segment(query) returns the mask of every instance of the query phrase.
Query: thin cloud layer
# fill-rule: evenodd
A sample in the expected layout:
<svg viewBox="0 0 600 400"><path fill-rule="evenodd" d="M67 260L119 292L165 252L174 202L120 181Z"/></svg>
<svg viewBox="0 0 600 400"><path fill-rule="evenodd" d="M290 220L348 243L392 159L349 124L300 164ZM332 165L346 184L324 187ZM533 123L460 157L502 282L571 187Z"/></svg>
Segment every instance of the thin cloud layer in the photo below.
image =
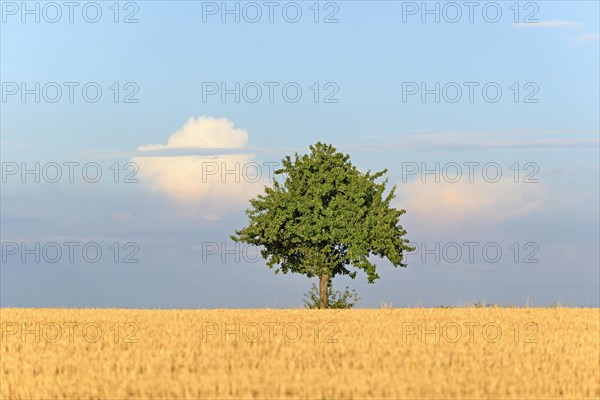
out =
<svg viewBox="0 0 600 400"><path fill-rule="evenodd" d="M576 37L576 39L581 42L600 41L600 34L596 33L584 33L580 35Z"/></svg>
<svg viewBox="0 0 600 400"><path fill-rule="evenodd" d="M562 20L550 20L548 21L542 21L526 23L516 23L515 26L519 28L536 28L559 29L573 29L581 27L580 23L574 21Z"/></svg>
<svg viewBox="0 0 600 400"><path fill-rule="evenodd" d="M424 183L419 179L398 185L398 201L395 207L407 209L407 214L413 222L417 222L420 230L431 232L454 230L457 226L487 229L501 222L514 218L520 217L538 210L543 203L544 197L544 187L539 183L515 183L512 178L501 178L497 183L491 183L484 181L477 181L470 183L466 178L456 183L444 181L437 182L431 181Z"/></svg>
<svg viewBox="0 0 600 400"><path fill-rule="evenodd" d="M548 21L540 21L533 23L526 23L522 22L514 24L515 27L521 29L544 29L567 30L573 31L574 30L583 31L584 25L575 21L563 20L550 20ZM600 40L600 34L596 33L582 32L576 36L570 37L577 42L594 42Z"/></svg>
<svg viewBox="0 0 600 400"><path fill-rule="evenodd" d="M581 148L598 147L600 143L596 133L581 133L577 134L546 132L494 131L490 132L443 132L402 134L401 139L384 136L370 135L370 139L376 138L385 143L352 146L356 149L372 151L394 151L408 149L422 151L454 151L477 150L518 149L574 148Z"/></svg>

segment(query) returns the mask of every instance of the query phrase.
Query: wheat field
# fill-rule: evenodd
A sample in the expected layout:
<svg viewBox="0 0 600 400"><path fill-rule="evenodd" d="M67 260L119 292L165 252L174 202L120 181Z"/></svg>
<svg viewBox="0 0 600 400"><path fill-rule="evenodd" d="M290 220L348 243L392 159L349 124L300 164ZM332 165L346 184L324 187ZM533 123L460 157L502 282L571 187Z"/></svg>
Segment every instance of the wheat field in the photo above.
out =
<svg viewBox="0 0 600 400"><path fill-rule="evenodd" d="M2 399L140 399L245 398L275 399L288 398L324 399L407 398L532 398L600 399L600 310L596 308L494 308L331 310L142 310L120 309L1 309L0 394Z"/></svg>

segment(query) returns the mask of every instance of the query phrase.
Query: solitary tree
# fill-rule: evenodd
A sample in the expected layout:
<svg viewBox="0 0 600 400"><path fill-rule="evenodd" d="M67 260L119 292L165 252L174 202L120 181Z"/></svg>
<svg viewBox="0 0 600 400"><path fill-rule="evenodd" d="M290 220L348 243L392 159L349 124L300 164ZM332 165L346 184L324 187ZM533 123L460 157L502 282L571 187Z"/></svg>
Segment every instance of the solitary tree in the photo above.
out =
<svg viewBox="0 0 600 400"><path fill-rule="evenodd" d="M270 268L275 267L275 273L300 273L310 277L319 276L320 308L327 308L329 283L336 275L343 274L355 278L357 270L362 270L366 273L369 284L379 278L375 264L367 259L371 255L386 257L395 266L407 267L403 262L403 252L412 250L404 236L406 232L399 223L399 217L406 212L389 207L394 196L395 186L384 196L387 179L380 183L375 182L388 171L361 173L350 161L348 156L336 151L333 146L318 142L310 147L311 153L300 156L296 152L293 159L287 155L282 161L283 167L274 173L284 176L282 184L276 178L272 187L265 187L265 193L250 200L251 207L246 212L249 218L249 225L231 236L232 240L262 247L261 254Z"/></svg>

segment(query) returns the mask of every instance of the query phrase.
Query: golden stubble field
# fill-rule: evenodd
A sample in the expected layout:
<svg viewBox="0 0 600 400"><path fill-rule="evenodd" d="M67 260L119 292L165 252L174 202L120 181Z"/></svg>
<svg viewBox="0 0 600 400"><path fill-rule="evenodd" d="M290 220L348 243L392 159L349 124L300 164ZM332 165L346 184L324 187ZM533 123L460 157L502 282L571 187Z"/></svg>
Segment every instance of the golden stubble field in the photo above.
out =
<svg viewBox="0 0 600 400"><path fill-rule="evenodd" d="M116 309L4 309L0 311L2 334L0 348L0 395L2 399L41 399L208 398L212 399L251 398L270 399L293 398L327 399L404 398L532 398L600 398L600 310L596 308L497 308L330 310L138 310Z"/></svg>

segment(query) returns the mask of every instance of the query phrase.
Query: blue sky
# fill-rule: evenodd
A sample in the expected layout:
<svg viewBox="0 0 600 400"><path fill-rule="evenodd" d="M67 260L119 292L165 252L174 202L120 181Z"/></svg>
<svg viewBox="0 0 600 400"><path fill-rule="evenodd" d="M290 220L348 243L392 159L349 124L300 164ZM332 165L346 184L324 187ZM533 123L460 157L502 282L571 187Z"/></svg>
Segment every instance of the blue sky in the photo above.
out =
<svg viewBox="0 0 600 400"><path fill-rule="evenodd" d="M240 23L230 13L222 23L222 2L145 1L120 3L117 24L112 2L80 3L70 24L65 6L55 24L55 10L45 2L27 2L30 10L40 9L39 23L33 14L23 14L21 2L1 2L1 152L3 177L1 199L2 235L1 306L77 307L297 307L311 282L303 276L273 274L262 261L252 262L219 253L225 247L239 251L227 236L244 225L248 199L260 192L269 179L265 166L320 140L344 150L361 170L387 168L390 184L398 184L396 206L408 210L402 223L411 241L434 251L423 260L420 253L408 256L408 268L395 270L386 260L378 262L381 279L369 286L363 273L354 280L335 280L334 288L356 287L363 307L378 307L383 300L396 306L453 304L483 300L523 305L528 298L535 304L599 305L599 35L599 5L593 1L486 2L477 2L471 23L464 2L427 2L428 9L440 9L439 24L431 14L421 15L423 3L386 1L276 2L271 23L264 3L227 2L228 9L240 8ZM78 253L71 264L65 254L54 264L12 253L11 243L33 247L66 242L98 243L104 254L97 263L88 262ZM32 168L39 161L41 169L53 162L62 166L63 178L55 184L10 172L14 166ZM78 175L69 183L64 162L97 163L103 174L99 182L88 183ZM207 88L233 88L240 83L240 101L207 92ZM103 91L96 103L86 101L80 89L89 82ZM281 88L290 87L303 90L297 102L287 101ZM129 242L137 246L136 263L122 263ZM136 165L138 183L123 183L127 165ZM243 167L259 165L264 173L255 183ZM87 22L80 11L85 5L90 19L98 7L102 13L97 23ZM485 165L502 171L499 181L482 174ZM234 168L240 164L240 173L222 176L210 168ZM480 249L502 250L502 257L494 263ZM462 179L453 184L449 175L456 164L462 167ZM40 101L35 103L35 93L21 97L22 87L35 91L38 81ZM438 184L432 174L421 176L422 168L433 169L439 163ZM434 92L421 99L421 88L433 90L439 82L439 103ZM245 20L253 17L256 4L263 16L256 24ZM458 243L463 255L456 263L451 253ZM476 242L473 261L466 254L470 242ZM299 8L303 12L297 23L287 22ZM69 102L67 82L74 82L73 102ZM115 263L111 246L115 241L121 248ZM51 103L57 85L63 91L59 101ZM260 100L251 103L257 86L263 91ZM455 17L456 3L462 14L456 23L446 21ZM115 162L121 171L117 183L113 183ZM468 164L474 167L473 183L467 178ZM138 23L122 23L131 12ZM274 88L272 103L268 97L269 85ZM216 242L219 254L208 254ZM496 88L503 93L492 103ZM459 87L463 96L453 103ZM327 15L338 22L323 23Z"/></svg>

